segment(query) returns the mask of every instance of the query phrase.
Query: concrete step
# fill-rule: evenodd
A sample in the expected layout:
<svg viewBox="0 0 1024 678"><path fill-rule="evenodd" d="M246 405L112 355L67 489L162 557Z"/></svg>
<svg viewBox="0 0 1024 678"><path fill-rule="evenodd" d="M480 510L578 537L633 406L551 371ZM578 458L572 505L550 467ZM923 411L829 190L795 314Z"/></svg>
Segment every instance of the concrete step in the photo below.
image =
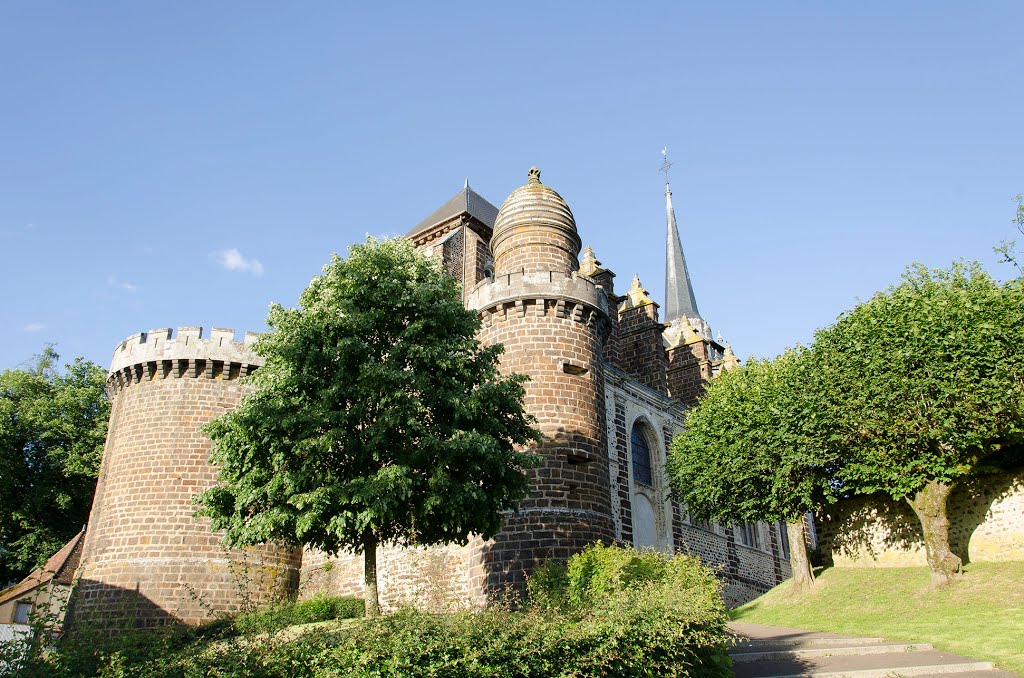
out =
<svg viewBox="0 0 1024 678"><path fill-rule="evenodd" d="M819 678L893 678L899 676L955 676L959 678L1011 678L1014 674L995 670L991 662L975 660L936 650L928 643L898 643L886 642L879 638L852 637L831 633L812 632L798 629L733 622L729 625L737 642L729 653L734 663L733 671L740 678L789 678L813 676Z"/></svg>
<svg viewBox="0 0 1024 678"><path fill-rule="evenodd" d="M762 640L770 640L774 641L783 640L832 639L850 639L850 637L835 633L810 631L796 628L758 624L736 621L731 621L727 625L734 635L753 641Z"/></svg>
<svg viewBox="0 0 1024 678"><path fill-rule="evenodd" d="M834 641L816 646L791 647L783 644L764 642L754 649L745 647L741 650L733 649L729 653L734 663L760 661L768 661L822 657L862 655L925 651L934 649L931 644L923 643L854 643L850 644Z"/></svg>
<svg viewBox="0 0 1024 678"><path fill-rule="evenodd" d="M934 650L874 653L871 654L792 657L784 659L734 663L733 671L738 678L784 678L799 677L834 678L890 678L894 676L914 676L955 674L992 670L992 662L982 662Z"/></svg>
<svg viewBox="0 0 1024 678"><path fill-rule="evenodd" d="M811 649L817 647L851 647L882 644L885 640L880 637L820 637L785 639L771 638L753 639L737 637L735 647L740 648L744 651L762 651L766 648L770 649L789 648L793 649L804 648Z"/></svg>

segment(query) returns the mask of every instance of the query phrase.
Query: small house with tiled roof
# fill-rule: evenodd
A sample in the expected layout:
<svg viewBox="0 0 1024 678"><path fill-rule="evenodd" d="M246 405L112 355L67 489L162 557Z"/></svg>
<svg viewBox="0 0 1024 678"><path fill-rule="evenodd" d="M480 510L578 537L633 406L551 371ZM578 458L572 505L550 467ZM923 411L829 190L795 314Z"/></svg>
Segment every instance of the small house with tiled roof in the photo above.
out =
<svg viewBox="0 0 1024 678"><path fill-rule="evenodd" d="M80 561L85 532L83 529L41 567L35 570L20 582L0 592L0 625L27 625L34 615L45 614L59 623L63 617L76 570Z"/></svg>

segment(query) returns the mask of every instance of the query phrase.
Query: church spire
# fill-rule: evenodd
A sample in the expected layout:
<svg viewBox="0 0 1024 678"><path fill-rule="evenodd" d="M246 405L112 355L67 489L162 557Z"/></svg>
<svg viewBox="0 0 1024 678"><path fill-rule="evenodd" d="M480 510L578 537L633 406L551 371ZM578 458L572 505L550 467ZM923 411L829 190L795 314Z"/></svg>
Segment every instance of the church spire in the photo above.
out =
<svg viewBox="0 0 1024 678"><path fill-rule="evenodd" d="M662 150L664 158L662 169L666 176L667 249L666 256L666 290L664 319L669 322L681 317L701 318L698 309L682 247L675 215L668 179L668 170L672 164L667 160L667 147Z"/></svg>

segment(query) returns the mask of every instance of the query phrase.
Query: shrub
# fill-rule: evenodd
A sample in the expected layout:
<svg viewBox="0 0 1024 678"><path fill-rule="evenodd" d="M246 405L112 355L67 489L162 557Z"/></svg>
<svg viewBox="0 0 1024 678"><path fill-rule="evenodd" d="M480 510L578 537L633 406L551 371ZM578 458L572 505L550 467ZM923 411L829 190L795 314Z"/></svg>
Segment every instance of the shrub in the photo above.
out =
<svg viewBox="0 0 1024 678"><path fill-rule="evenodd" d="M567 601L568 591L568 582L567 567L564 562L556 560L549 560L536 567L533 573L527 580L527 591L529 604L544 609L563 607Z"/></svg>
<svg viewBox="0 0 1024 678"><path fill-rule="evenodd" d="M359 617L364 615L364 602L361 598L329 596L318 594L312 598L304 600L283 602L269 606L255 612L240 615L234 619L234 628L240 633L263 633L276 631L293 625Z"/></svg>
<svg viewBox="0 0 1024 678"><path fill-rule="evenodd" d="M659 552L651 551L638 551L631 547L607 547L598 543L569 559L567 569L567 590L569 601L576 605L594 604L610 596L623 593L643 584L661 582L665 579L669 557Z"/></svg>
<svg viewBox="0 0 1024 678"><path fill-rule="evenodd" d="M533 609L517 612L502 610L436 615L407 611L320 636L308 634L292 647L293 656L301 656L304 670L315 676L515 676L530 677L603 675L608 676L731 676L725 650L722 620L717 613L708 618L707 610L667 608L656 597L616 610L588 613Z"/></svg>
<svg viewBox="0 0 1024 678"><path fill-rule="evenodd" d="M528 583L531 604L546 607L569 605L576 608L602 607L607 604L618 605L643 590L652 587L667 595L673 592L687 592L687 595L700 596L721 606L720 594L721 586L711 569L701 563L696 557L684 555L669 556L657 551L639 551L631 547L606 546L595 544L570 558L566 563L548 561L537 568Z"/></svg>
<svg viewBox="0 0 1024 678"><path fill-rule="evenodd" d="M60 663L54 656L38 675L58 676L87 675L154 677L231 676L286 676L290 678L340 676L390 677L435 676L481 677L618 676L730 676L731 672L726 650L726 611L719 594L720 585L711 570L692 557L596 546L563 563L542 564L530 581L531 604L519 611L503 609L435 615L406 610L378 619L357 619L346 625L315 626L284 634L271 633L282 626L362 613L357 601L341 598L316 598L237 617L232 624L149 635L145 648L138 645L145 637L136 632L102 649L79 646L78 663Z"/></svg>
<svg viewBox="0 0 1024 678"><path fill-rule="evenodd" d="M336 619L346 619L364 616L365 602L362 598L329 596L318 594L312 598L299 601L294 604L292 624L300 624L318 622Z"/></svg>

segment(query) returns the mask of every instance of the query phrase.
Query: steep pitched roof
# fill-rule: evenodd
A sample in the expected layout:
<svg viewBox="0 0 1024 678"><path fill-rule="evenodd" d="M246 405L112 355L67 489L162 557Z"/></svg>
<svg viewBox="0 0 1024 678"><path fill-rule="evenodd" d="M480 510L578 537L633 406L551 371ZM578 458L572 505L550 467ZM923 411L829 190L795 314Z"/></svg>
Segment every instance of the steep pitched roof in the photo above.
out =
<svg viewBox="0 0 1024 678"><path fill-rule="evenodd" d="M412 238L436 225L463 214L468 214L493 229L498 212L498 208L470 188L467 182L460 191L406 234L406 238Z"/></svg>
<svg viewBox="0 0 1024 678"><path fill-rule="evenodd" d="M671 192L666 182L667 237L666 268L666 300L664 316L665 321L669 322L681 317L694 318L701 318L697 305L683 251L674 210Z"/></svg>
<svg viewBox="0 0 1024 678"><path fill-rule="evenodd" d="M72 581L80 560L85 531L79 533L47 561L45 565L35 570L20 582L0 592L0 604L22 595L51 581L57 584L71 585Z"/></svg>

